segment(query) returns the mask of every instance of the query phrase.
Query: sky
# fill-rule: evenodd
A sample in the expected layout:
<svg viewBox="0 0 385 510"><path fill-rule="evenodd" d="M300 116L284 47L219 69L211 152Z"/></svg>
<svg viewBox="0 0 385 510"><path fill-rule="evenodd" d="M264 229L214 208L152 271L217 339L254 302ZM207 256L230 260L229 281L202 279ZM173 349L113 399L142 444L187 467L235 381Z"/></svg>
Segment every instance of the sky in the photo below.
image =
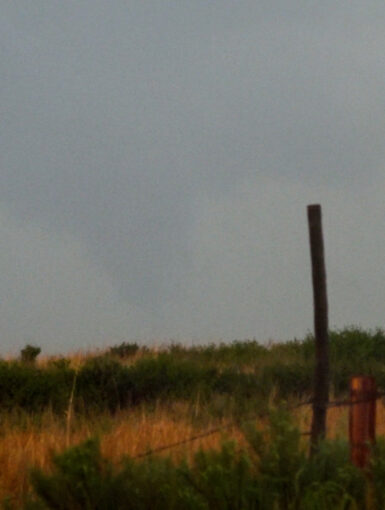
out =
<svg viewBox="0 0 385 510"><path fill-rule="evenodd" d="M306 206L315 202L322 204L328 292L330 327L339 329L352 324L367 328L385 327L385 231L385 29L385 4L379 0L302 1L266 0L0 0L0 354L16 352L29 342L49 353L98 348L126 341L157 345L172 341L190 344L255 338L262 342L303 338L313 327L311 275Z"/></svg>

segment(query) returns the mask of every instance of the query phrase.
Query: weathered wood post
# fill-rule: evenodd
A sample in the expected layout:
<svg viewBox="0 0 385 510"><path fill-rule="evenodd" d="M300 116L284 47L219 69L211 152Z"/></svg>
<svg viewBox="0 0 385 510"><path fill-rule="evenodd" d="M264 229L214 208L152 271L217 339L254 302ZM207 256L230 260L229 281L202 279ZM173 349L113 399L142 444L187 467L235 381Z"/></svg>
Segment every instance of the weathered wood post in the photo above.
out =
<svg viewBox="0 0 385 510"><path fill-rule="evenodd" d="M307 207L311 257L314 311L315 349L316 358L314 378L313 399L313 416L311 430L311 437L310 454L312 455L316 452L319 441L326 435L326 423L327 409L329 397L329 347L328 324L328 310L323 235L322 230L321 205L314 204Z"/></svg>
<svg viewBox="0 0 385 510"><path fill-rule="evenodd" d="M376 382L373 377L365 376L353 376L350 381L350 403L351 401L349 416L349 434L350 444L351 462L358 467L363 469L367 467L370 456L370 450L375 441L376 413L376 405L377 393Z"/></svg>

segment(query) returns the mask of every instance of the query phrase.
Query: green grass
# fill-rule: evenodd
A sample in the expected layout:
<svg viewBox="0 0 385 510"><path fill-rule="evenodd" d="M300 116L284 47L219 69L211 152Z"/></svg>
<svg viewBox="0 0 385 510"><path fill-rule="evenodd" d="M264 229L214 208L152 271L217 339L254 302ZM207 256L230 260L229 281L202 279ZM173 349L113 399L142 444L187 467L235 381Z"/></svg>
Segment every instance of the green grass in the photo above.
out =
<svg viewBox="0 0 385 510"><path fill-rule="evenodd" d="M183 399L193 401L199 396L205 402L227 399L239 402L239 409L248 409L274 392L277 399L306 398L311 395L314 363L314 339L309 335L304 339L275 344L268 347L259 344L255 341L235 341L229 344L188 347L174 344L160 354L147 350L132 361L132 356L138 352L136 344L121 344L102 356L91 357L78 369L74 402L75 409L84 411L107 410L114 412L125 407L167 399ZM37 364L20 361L0 361L0 400L3 409L23 409L29 412L38 412L50 407L54 412L62 413L66 410L74 379L75 371L68 360L62 359L42 367ZM347 328L340 331L331 331L330 336L331 390L338 395L347 391L350 376L362 372L375 376L380 388L385 388L385 335L382 330L364 331L358 328Z"/></svg>

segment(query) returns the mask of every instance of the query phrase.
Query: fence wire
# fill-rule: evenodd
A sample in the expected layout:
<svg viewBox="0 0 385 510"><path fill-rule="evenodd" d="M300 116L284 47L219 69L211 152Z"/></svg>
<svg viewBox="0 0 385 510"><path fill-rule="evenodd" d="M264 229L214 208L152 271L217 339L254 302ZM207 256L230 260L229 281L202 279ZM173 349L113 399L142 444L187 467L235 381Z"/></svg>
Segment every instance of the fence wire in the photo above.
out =
<svg viewBox="0 0 385 510"><path fill-rule="evenodd" d="M178 447L226 430L233 428L238 428L246 423L269 417L271 411L266 411L266 412L254 414L252 417L235 420L229 423L221 425L193 435L187 438L147 450L132 457L134 459L138 459L143 458ZM375 396L369 398L354 400L346 399L334 400L327 403L327 408L350 406L373 401L385 397L385 391L381 392L377 392ZM314 400L311 398L285 408L288 412L313 404ZM311 431L301 432L301 436L307 436L311 434Z"/></svg>

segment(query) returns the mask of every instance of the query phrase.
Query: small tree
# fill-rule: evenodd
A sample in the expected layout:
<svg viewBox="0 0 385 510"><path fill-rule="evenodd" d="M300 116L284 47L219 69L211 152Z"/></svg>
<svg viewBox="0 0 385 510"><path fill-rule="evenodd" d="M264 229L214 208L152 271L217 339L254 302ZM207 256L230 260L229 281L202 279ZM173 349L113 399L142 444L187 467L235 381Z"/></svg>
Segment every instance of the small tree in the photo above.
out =
<svg viewBox="0 0 385 510"><path fill-rule="evenodd" d="M27 344L21 351L20 356L21 360L23 363L34 364L38 355L39 355L41 351L41 347L34 346Z"/></svg>

